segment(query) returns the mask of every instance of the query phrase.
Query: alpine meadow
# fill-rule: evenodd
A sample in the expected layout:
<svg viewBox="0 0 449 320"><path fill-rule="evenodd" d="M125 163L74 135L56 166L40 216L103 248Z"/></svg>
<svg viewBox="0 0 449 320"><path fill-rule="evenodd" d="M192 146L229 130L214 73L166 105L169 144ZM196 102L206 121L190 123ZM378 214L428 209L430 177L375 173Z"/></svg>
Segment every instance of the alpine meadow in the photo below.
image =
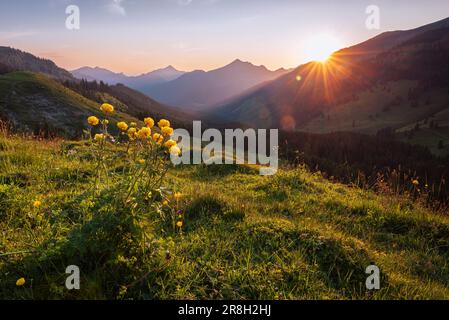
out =
<svg viewBox="0 0 449 320"><path fill-rule="evenodd" d="M408 9L393 1L379 0L375 6L352 0L338 1L215 1L127 0L75 1L73 6L62 0L23 1L0 3L0 300L181 300L185 301L364 300L449 300L449 43L449 8L444 1L410 1ZM204 304L192 309L197 316L215 312ZM183 303L179 312L189 313L189 305Z"/></svg>

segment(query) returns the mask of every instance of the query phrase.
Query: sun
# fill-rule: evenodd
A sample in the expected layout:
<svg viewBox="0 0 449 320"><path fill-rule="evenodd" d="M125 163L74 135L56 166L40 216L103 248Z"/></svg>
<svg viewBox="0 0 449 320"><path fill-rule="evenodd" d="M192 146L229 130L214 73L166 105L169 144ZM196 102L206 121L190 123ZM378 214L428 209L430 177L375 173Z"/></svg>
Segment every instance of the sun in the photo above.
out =
<svg viewBox="0 0 449 320"><path fill-rule="evenodd" d="M326 62L333 53L341 48L341 44L339 40L331 34L326 34L324 33L315 35L306 40L304 44L304 54L307 61L317 61L322 63Z"/></svg>

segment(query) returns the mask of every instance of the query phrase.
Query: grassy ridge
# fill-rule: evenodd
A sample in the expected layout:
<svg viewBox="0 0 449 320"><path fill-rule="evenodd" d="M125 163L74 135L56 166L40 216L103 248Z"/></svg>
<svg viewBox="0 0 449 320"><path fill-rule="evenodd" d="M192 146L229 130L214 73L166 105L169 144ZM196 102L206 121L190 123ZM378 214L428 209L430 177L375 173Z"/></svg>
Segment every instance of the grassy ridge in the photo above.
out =
<svg viewBox="0 0 449 320"><path fill-rule="evenodd" d="M109 188L105 184L101 195L92 199L89 194L94 166L82 143L44 142L9 137L0 139L0 298L31 299L63 298L86 299L144 298L149 299L189 298L194 299L387 299L445 299L449 298L449 217L426 210L410 200L371 192L330 182L318 174L311 174L306 169L282 170L274 177L260 177L254 168L234 166L188 166L172 169L164 184L171 189L184 193L181 206L186 215L186 222L181 234L165 226L160 213L149 212L144 224L146 232L142 239L133 239L127 225L118 219L119 208L111 207ZM381 291L367 292L365 288L365 268L374 262L382 272ZM65 290L65 268L73 263L81 268L81 291ZM26 277L26 285L18 288L14 282L21 277ZM42 201L42 207L36 210L32 204L35 199Z"/></svg>
<svg viewBox="0 0 449 320"><path fill-rule="evenodd" d="M87 128L86 118L91 115L101 116L97 103L90 100L45 75L26 72L15 72L0 76L0 117L4 118L20 131L39 133L39 131L46 131L58 136L64 136L74 138L78 138L83 129ZM120 111L112 117L114 121L124 120L129 121L136 121L136 119Z"/></svg>

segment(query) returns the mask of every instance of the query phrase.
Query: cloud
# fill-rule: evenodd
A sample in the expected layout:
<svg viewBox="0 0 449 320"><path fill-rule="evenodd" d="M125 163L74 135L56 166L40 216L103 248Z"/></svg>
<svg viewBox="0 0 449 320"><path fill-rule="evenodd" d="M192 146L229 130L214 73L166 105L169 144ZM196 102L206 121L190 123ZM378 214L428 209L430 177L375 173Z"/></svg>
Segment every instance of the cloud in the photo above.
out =
<svg viewBox="0 0 449 320"><path fill-rule="evenodd" d="M196 3L204 4L208 5L209 4L213 4L218 2L221 0L195 0L195 2ZM187 6L193 3L194 1L194 0L177 0L178 5L185 6Z"/></svg>
<svg viewBox="0 0 449 320"><path fill-rule="evenodd" d="M179 5L184 6L191 4L193 0L179 0L177 1Z"/></svg>
<svg viewBox="0 0 449 320"><path fill-rule="evenodd" d="M21 32L0 32L0 40L4 41L18 38L25 37L33 36L39 33L35 31L23 31Z"/></svg>
<svg viewBox="0 0 449 320"><path fill-rule="evenodd" d="M114 14L120 15L122 16L126 16L126 10L122 3L126 0L112 0L112 2L107 6L109 11Z"/></svg>

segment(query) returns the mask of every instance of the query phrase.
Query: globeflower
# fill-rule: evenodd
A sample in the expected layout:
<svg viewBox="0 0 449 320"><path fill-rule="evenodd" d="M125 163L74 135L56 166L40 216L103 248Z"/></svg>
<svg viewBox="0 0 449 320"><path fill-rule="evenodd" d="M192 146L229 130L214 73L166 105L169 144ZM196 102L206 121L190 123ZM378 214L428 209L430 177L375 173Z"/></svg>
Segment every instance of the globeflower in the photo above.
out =
<svg viewBox="0 0 449 320"><path fill-rule="evenodd" d="M155 133L153 136L153 141L154 141L159 144L161 144L163 140L164 139L162 135L158 133Z"/></svg>
<svg viewBox="0 0 449 320"><path fill-rule="evenodd" d="M128 128L127 134L128 132L128 137L131 139L135 139L137 130L135 130L137 129L133 127L129 129Z"/></svg>
<svg viewBox="0 0 449 320"><path fill-rule="evenodd" d="M165 119L161 119L158 123L159 128L170 127L170 123L169 121Z"/></svg>
<svg viewBox="0 0 449 320"><path fill-rule="evenodd" d="M155 123L154 121L155 120L150 117L148 117L144 119L144 122L148 128L153 128Z"/></svg>
<svg viewBox="0 0 449 320"><path fill-rule="evenodd" d="M97 141L101 141L105 140L105 135L103 134L97 134L94 136L94 140Z"/></svg>
<svg viewBox="0 0 449 320"><path fill-rule="evenodd" d="M171 139L167 141L166 141L164 145L165 147L169 149L172 148L172 147L177 145L176 141L175 141Z"/></svg>
<svg viewBox="0 0 449 320"><path fill-rule="evenodd" d="M151 129L147 127L145 127L141 128L137 133L137 136L141 139L143 140L149 138L151 135Z"/></svg>
<svg viewBox="0 0 449 320"><path fill-rule="evenodd" d="M172 128L168 126L161 128L161 131L163 135L169 137L167 136L172 136L174 132L173 128Z"/></svg>
<svg viewBox="0 0 449 320"><path fill-rule="evenodd" d="M38 208L42 205L41 201L37 200L33 202L33 207Z"/></svg>
<svg viewBox="0 0 449 320"><path fill-rule="evenodd" d="M125 123L127 122L119 122L118 121L117 126L121 131L127 131L128 127L129 126Z"/></svg>
<svg viewBox="0 0 449 320"><path fill-rule="evenodd" d="M25 278L21 277L23 278L19 278L16 282L16 286L20 286L19 287L24 285L26 282Z"/></svg>
<svg viewBox="0 0 449 320"><path fill-rule="evenodd" d="M181 150L178 146L174 145L176 146L172 146L169 150L169 153L172 155L177 156L181 155Z"/></svg>
<svg viewBox="0 0 449 320"><path fill-rule="evenodd" d="M94 116L90 116L87 120L88 120L89 125L93 126L97 126L99 124L99 120L98 118Z"/></svg>
<svg viewBox="0 0 449 320"><path fill-rule="evenodd" d="M100 109L105 113L112 113L114 112L114 108L111 104L105 103L101 105Z"/></svg>
<svg viewBox="0 0 449 320"><path fill-rule="evenodd" d="M183 224L183 222L182 221L178 221L176 224L176 225L178 228L182 228Z"/></svg>
<svg viewBox="0 0 449 320"><path fill-rule="evenodd" d="M175 200L179 200L182 196L183 195L179 192L175 192L177 193L174 193L174 196Z"/></svg>

